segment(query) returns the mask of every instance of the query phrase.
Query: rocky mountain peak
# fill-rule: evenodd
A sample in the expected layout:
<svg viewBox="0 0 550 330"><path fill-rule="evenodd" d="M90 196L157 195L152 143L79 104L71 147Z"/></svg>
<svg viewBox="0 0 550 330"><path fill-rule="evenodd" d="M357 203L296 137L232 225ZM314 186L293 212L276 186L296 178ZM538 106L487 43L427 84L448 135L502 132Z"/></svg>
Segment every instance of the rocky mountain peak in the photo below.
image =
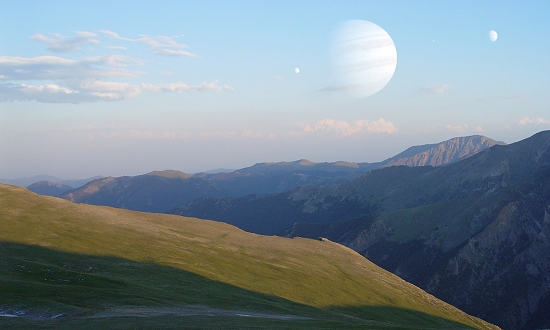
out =
<svg viewBox="0 0 550 330"><path fill-rule="evenodd" d="M421 146L412 147L397 155L385 161L385 167L402 165L411 166L440 166L446 164L452 163L476 154L482 150L486 149L495 145L505 145L504 142L498 141L479 135L475 135L464 137L456 137L440 143Z"/></svg>

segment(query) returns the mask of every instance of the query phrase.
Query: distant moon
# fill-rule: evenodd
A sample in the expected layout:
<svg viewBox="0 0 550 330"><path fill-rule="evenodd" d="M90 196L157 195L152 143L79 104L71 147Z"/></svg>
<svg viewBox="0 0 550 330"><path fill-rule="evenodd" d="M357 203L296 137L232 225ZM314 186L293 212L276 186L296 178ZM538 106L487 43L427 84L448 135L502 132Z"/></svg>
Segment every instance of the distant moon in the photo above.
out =
<svg viewBox="0 0 550 330"><path fill-rule="evenodd" d="M493 30L492 29L489 33L489 37L492 42L495 42L497 40L498 36L497 32Z"/></svg>
<svg viewBox="0 0 550 330"><path fill-rule="evenodd" d="M299 73L300 69L299 71L299 68L295 68L294 72L295 70L295 73Z"/></svg>
<svg viewBox="0 0 550 330"><path fill-rule="evenodd" d="M332 51L335 72L339 85L336 89L348 91L354 96L364 98L372 95L383 89L391 79L395 71L397 62L397 53L393 40L386 31L379 26L371 22L362 20L351 20L343 23L336 29L333 40Z"/></svg>

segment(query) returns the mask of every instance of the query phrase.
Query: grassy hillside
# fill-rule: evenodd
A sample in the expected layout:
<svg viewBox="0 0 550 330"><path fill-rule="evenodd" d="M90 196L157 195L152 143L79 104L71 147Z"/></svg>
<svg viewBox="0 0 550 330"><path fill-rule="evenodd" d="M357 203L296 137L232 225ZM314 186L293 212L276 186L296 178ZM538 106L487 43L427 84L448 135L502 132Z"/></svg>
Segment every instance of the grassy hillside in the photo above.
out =
<svg viewBox="0 0 550 330"><path fill-rule="evenodd" d="M60 199L37 195L19 187L0 185L0 316L0 326L27 328L183 328L263 328L314 329L467 328L496 328L478 319L469 316L381 269L351 250L331 242L263 236L247 233L226 224L177 216L143 213L105 207L76 204Z"/></svg>

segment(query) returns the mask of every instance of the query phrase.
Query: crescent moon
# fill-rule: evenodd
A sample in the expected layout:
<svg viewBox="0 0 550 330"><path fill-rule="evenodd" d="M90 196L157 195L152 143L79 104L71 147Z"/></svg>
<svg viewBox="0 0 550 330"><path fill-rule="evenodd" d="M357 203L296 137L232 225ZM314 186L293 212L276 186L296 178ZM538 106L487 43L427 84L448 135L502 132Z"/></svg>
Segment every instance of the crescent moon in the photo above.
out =
<svg viewBox="0 0 550 330"><path fill-rule="evenodd" d="M489 37L492 42L495 42L497 40L498 36L497 32L493 30L492 29L489 33Z"/></svg>

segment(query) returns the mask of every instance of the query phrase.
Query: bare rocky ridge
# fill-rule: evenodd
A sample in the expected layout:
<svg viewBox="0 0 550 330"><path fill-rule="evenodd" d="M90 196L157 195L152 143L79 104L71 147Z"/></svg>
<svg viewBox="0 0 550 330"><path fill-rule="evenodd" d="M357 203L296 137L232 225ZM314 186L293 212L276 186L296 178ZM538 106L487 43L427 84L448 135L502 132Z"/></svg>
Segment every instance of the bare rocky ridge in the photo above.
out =
<svg viewBox="0 0 550 330"><path fill-rule="evenodd" d="M442 142L438 144L428 145L429 149L419 152L414 152L414 148L420 148L416 147L410 148L412 152L404 152L385 161L384 167L401 165L412 166L439 166L452 163L474 155L481 151L494 145L505 145L505 143L500 141L496 141L486 137L478 135L464 137L458 137Z"/></svg>

